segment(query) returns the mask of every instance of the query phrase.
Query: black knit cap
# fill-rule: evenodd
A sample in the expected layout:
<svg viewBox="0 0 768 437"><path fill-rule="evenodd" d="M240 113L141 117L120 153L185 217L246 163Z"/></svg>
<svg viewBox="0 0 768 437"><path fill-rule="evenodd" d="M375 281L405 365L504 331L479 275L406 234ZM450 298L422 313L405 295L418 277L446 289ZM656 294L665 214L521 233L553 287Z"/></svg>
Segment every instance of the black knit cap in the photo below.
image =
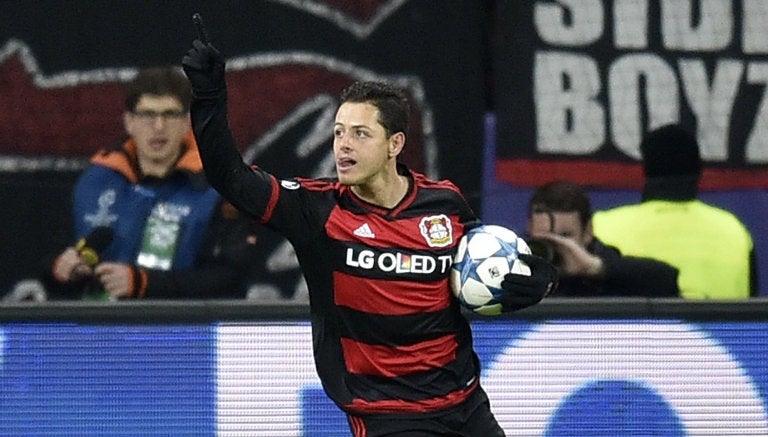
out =
<svg viewBox="0 0 768 437"><path fill-rule="evenodd" d="M701 175L702 165L697 141L694 135L678 124L663 126L648 133L641 142L640 149L643 159L644 170L646 177L663 177L670 176Z"/></svg>

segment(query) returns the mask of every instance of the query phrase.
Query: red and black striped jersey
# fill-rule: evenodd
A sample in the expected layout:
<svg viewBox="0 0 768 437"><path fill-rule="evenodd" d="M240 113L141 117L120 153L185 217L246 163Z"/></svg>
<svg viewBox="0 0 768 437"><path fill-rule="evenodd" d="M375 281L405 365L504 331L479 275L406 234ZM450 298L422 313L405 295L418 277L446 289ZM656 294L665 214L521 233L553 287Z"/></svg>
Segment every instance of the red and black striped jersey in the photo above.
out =
<svg viewBox="0 0 768 437"><path fill-rule="evenodd" d="M309 289L314 350L317 371L326 393L344 410L357 414L398 413L426 413L454 406L467 398L478 385L479 362L473 349L470 328L450 290L448 277L456 245L467 227L477 226L478 220L457 187L449 181L434 181L399 164L398 171L410 178L409 192L395 208L385 209L365 202L335 179L303 179L279 180L261 169L243 164L225 123L213 110L215 106L193 108L193 120L208 178L224 197L243 211L286 237L293 245Z"/></svg>

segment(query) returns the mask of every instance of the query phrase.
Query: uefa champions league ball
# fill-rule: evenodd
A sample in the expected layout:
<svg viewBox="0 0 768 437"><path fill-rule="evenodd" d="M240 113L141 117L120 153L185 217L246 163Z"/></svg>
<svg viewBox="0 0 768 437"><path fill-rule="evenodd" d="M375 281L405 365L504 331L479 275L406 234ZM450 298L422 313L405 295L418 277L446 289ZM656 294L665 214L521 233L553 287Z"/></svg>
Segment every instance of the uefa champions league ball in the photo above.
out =
<svg viewBox="0 0 768 437"><path fill-rule="evenodd" d="M499 297L507 293L501 287L504 276L509 273L530 275L530 268L518 257L520 253L530 254L531 251L526 242L513 231L498 225L484 225L469 230L460 240L450 274L450 283L453 292L463 306L481 315L497 315L503 312Z"/></svg>

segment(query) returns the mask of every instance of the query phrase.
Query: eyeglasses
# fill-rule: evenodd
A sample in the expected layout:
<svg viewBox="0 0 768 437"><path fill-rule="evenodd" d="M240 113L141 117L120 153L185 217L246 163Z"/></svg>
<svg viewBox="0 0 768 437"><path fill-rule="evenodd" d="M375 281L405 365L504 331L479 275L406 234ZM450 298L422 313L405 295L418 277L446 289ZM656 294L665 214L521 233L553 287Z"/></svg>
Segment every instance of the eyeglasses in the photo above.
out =
<svg viewBox="0 0 768 437"><path fill-rule="evenodd" d="M165 121L172 120L178 120L184 118L187 114L187 112L179 110L167 110L163 111L143 110L135 110L131 112L135 117L146 121L155 120L159 117Z"/></svg>

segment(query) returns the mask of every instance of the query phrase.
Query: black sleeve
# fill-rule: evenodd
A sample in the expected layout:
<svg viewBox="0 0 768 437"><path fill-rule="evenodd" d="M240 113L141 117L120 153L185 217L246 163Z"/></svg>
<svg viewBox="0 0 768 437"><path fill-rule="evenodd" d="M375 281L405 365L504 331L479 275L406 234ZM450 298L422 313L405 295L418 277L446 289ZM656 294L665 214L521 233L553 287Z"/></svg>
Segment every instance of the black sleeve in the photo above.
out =
<svg viewBox="0 0 768 437"><path fill-rule="evenodd" d="M604 289L613 295L626 296L665 297L679 297L679 290L677 282L678 273L677 269L663 262L653 259L637 257L623 256L603 258L604 268Z"/></svg>
<svg viewBox="0 0 768 437"><path fill-rule="evenodd" d="M256 245L253 237L255 223L235 210L231 205L224 203L219 207L206 233L196 261L196 268L189 270L176 270L166 271L145 269L147 276L145 298L203 299L245 298L247 292L245 282L250 267L249 263L255 258Z"/></svg>
<svg viewBox="0 0 768 437"><path fill-rule="evenodd" d="M191 106L191 115L193 130L208 181L223 197L239 209L255 218L261 218L265 213L272 194L273 178L266 172L256 171L244 162L238 150L228 122L226 94L215 98L193 98Z"/></svg>
<svg viewBox="0 0 768 437"><path fill-rule="evenodd" d="M192 124L206 176L209 182L222 196L239 210L258 222L278 232L293 243L311 240L315 236L307 231L319 223L323 223L325 211L317 210L317 203L309 201L307 190L299 189L300 185L297 181L287 182L288 189L284 186L273 175L262 169L244 162L238 150L228 122L226 94L211 98L193 98L191 109Z"/></svg>

